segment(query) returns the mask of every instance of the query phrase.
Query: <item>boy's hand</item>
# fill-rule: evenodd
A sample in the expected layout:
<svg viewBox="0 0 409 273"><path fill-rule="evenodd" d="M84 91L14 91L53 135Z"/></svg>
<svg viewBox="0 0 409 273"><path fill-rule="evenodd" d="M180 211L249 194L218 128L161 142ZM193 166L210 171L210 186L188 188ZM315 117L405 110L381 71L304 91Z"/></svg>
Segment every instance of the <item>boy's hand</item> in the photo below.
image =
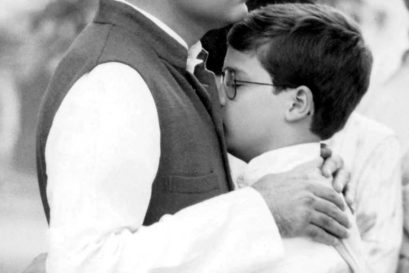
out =
<svg viewBox="0 0 409 273"><path fill-rule="evenodd" d="M350 225L345 211L345 205L342 198L333 188L328 185L328 179L322 176L321 169L323 159L319 159L300 166L288 172L282 174L265 176L252 186L255 189L263 196L269 208L273 215L282 236L287 237L307 236L316 241L330 245L336 245L339 239L348 237L347 229Z"/></svg>

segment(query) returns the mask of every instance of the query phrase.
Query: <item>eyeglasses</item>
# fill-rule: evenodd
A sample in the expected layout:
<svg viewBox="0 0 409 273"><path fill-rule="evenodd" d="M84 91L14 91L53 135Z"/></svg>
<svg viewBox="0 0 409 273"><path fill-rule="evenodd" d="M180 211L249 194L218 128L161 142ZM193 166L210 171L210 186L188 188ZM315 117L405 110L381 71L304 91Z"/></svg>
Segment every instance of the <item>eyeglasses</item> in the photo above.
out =
<svg viewBox="0 0 409 273"><path fill-rule="evenodd" d="M227 69L223 71L221 79L221 82L224 89L227 97L231 100L232 100L236 97L237 91L237 87L241 84L253 84L257 85L274 86L273 84L267 83L248 81L237 80L236 78L235 71L233 70Z"/></svg>

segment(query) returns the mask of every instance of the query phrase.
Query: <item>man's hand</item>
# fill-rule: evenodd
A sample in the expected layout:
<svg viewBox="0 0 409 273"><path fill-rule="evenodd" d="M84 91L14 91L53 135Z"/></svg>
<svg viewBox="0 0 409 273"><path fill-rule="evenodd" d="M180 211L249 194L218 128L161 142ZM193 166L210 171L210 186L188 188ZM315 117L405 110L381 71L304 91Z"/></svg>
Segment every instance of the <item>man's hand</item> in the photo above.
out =
<svg viewBox="0 0 409 273"><path fill-rule="evenodd" d="M343 199L331 186L328 180L321 174L322 159L320 159L300 166L286 173L275 175L267 175L251 186L258 191L264 198L276 222L282 236L287 237L306 236L311 238L316 241L331 245L336 245L339 239L349 236L347 230L350 224L345 212L345 205Z"/></svg>
<svg viewBox="0 0 409 273"><path fill-rule="evenodd" d="M346 170L343 166L343 161L341 157L336 155L332 155L331 150L325 146L321 146L321 156L325 159L324 163L322 167L322 174L326 177L332 179L333 183L332 184L334 189L339 193L343 193L345 200L353 213L354 213L355 209L354 197L355 195L355 190L352 186L351 180L351 176L350 172Z"/></svg>

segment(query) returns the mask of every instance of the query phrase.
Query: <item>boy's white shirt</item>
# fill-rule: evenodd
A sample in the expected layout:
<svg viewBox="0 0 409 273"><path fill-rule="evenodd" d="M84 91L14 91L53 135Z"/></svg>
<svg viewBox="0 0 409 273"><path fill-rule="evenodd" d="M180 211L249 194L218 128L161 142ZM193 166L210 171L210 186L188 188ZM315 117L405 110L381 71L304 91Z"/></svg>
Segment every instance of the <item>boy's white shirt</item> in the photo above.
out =
<svg viewBox="0 0 409 273"><path fill-rule="evenodd" d="M299 238L283 239L284 249L285 253L284 257L273 264L266 272L283 273L303 273L307 272L316 273L337 273L352 272L359 273L366 272L366 268L364 262L362 248L362 244L355 218L348 209L348 216L352 225L349 231L350 236L342 241L336 248L318 243L306 238ZM235 179L237 189L246 187L251 185L267 174L279 173L288 171L299 165L318 158L320 155L320 143L308 143L281 148L267 152L253 159L247 165L230 155L229 159L231 163L233 176ZM328 181L328 186L331 186L330 181Z"/></svg>

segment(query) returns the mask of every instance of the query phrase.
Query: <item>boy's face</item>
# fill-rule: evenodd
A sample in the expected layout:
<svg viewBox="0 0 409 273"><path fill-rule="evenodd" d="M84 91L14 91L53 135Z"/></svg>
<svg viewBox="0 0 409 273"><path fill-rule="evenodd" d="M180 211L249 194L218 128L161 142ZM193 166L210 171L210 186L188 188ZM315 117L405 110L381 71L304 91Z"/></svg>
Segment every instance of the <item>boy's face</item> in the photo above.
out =
<svg viewBox="0 0 409 273"><path fill-rule="evenodd" d="M236 86L237 93L233 100L229 99L225 94L227 87L222 83L221 90L221 101L223 108L223 115L226 139L229 151L234 155L246 161L250 160L254 157L271 149L271 144L275 137L275 134L283 128L285 121L285 95L286 91L274 94L275 87L266 85L261 85L246 83L238 83ZM248 81L261 83L272 84L272 80L269 74L263 67L259 61L256 54L252 52L241 52L229 47L226 55L223 69L224 73L234 73L235 77L237 81Z"/></svg>
<svg viewBox="0 0 409 273"><path fill-rule="evenodd" d="M179 12L183 12L184 14L188 14L191 18L195 18L201 21L202 24L215 28L221 27L238 21L245 17L247 15L247 11L246 0L171 0Z"/></svg>

